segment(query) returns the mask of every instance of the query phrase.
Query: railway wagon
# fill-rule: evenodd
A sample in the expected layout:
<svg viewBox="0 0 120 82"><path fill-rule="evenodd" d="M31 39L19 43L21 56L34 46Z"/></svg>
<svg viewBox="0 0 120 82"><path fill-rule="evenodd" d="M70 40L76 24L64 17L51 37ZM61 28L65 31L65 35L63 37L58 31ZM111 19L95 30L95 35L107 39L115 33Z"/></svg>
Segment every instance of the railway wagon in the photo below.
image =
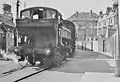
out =
<svg viewBox="0 0 120 82"><path fill-rule="evenodd" d="M55 9L47 7L32 7L20 11L20 18L16 19L16 26L18 30L18 43L20 48L21 46L21 53L25 56L23 57L27 57L28 60L33 66L37 60L38 61L42 63L40 64L47 65L59 65L62 61L68 57L70 53L73 53L74 49L74 45L70 43L75 43L72 37L74 37L73 31L69 28L68 28L66 24L62 18L62 16L59 11L58 11Z"/></svg>

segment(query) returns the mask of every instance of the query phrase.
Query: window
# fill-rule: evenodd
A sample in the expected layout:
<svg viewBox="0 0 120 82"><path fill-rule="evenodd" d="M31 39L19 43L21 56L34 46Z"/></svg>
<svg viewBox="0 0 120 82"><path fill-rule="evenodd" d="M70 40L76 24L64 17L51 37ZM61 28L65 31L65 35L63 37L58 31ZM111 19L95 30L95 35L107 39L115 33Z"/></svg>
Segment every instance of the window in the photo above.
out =
<svg viewBox="0 0 120 82"><path fill-rule="evenodd" d="M39 15L36 17L39 19L55 19L56 17L56 12L52 10L48 9L37 8L37 9L32 10L32 15L33 15L32 18L35 18L33 16L35 15Z"/></svg>
<svg viewBox="0 0 120 82"><path fill-rule="evenodd" d="M101 23L99 23L99 27L101 27Z"/></svg>
<svg viewBox="0 0 120 82"><path fill-rule="evenodd" d="M95 38L96 42L98 39L99 38Z"/></svg>
<svg viewBox="0 0 120 82"><path fill-rule="evenodd" d="M117 16L114 17L115 24L117 24Z"/></svg>
<svg viewBox="0 0 120 82"><path fill-rule="evenodd" d="M61 29L59 27L59 35L61 38Z"/></svg>
<svg viewBox="0 0 120 82"><path fill-rule="evenodd" d="M67 38L71 39L71 33L67 31Z"/></svg>
<svg viewBox="0 0 120 82"><path fill-rule="evenodd" d="M95 22L95 26L97 26L97 22Z"/></svg>
<svg viewBox="0 0 120 82"><path fill-rule="evenodd" d="M33 15L33 19L39 19L39 16L37 15Z"/></svg>
<svg viewBox="0 0 120 82"><path fill-rule="evenodd" d="M93 37L92 36L91 41L93 41Z"/></svg>
<svg viewBox="0 0 120 82"><path fill-rule="evenodd" d="M33 8L29 10L22 11L21 16L21 18L27 18L40 19L56 19L57 17L56 18L57 14L57 11L52 9L46 8Z"/></svg>
<svg viewBox="0 0 120 82"><path fill-rule="evenodd" d="M106 21L104 21L104 25L106 25Z"/></svg>
<svg viewBox="0 0 120 82"><path fill-rule="evenodd" d="M112 23L112 19L110 19L110 23Z"/></svg>
<svg viewBox="0 0 120 82"><path fill-rule="evenodd" d="M22 18L30 18L30 11L29 10L27 11L22 12Z"/></svg>
<svg viewBox="0 0 120 82"><path fill-rule="evenodd" d="M109 19L107 19L107 21L106 25L109 25Z"/></svg>
<svg viewBox="0 0 120 82"><path fill-rule="evenodd" d="M52 10L47 10L46 13L46 19L55 19L56 17L56 12Z"/></svg>

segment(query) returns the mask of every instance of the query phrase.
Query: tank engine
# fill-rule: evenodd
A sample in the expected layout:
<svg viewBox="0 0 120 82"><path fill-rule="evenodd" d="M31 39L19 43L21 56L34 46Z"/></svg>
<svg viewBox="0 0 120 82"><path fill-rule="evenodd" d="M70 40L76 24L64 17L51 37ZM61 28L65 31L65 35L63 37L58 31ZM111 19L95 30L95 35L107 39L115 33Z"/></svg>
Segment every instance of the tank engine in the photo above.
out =
<svg viewBox="0 0 120 82"><path fill-rule="evenodd" d="M69 54L73 54L75 50L75 27L73 23L67 20L63 20L61 15L60 12L55 9L46 7L31 7L33 8L29 8L22 10L21 10L20 14L20 18L16 19L16 26L18 30L18 43L20 48L21 46L21 53L25 56L23 57L27 57L29 62L32 64L35 64L36 61L40 61L42 65L43 64L47 64L50 65L54 64L56 65L60 64L63 60L70 56Z"/></svg>

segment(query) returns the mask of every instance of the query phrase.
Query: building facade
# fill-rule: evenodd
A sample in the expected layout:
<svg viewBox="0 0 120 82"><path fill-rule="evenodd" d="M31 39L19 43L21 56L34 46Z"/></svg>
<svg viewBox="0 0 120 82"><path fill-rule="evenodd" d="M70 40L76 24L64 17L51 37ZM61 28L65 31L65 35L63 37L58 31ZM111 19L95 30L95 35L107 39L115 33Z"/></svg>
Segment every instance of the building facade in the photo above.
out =
<svg viewBox="0 0 120 82"><path fill-rule="evenodd" d="M12 20L12 18L3 14L0 14L0 49L3 50L8 51L8 49L14 46L15 46L15 35L16 29L15 25Z"/></svg>
<svg viewBox="0 0 120 82"><path fill-rule="evenodd" d="M97 40L97 27L98 15L96 13L92 12L92 10L89 12L78 12L78 11L75 13L70 17L67 19L73 22L75 24L76 28L77 39L77 43L81 43L79 44L83 46L86 47L86 44L89 43L90 43L90 49L92 47L92 43L91 42L95 40Z"/></svg>
<svg viewBox="0 0 120 82"><path fill-rule="evenodd" d="M116 8L117 10L116 5L113 4L113 7L107 7L106 12L105 13L101 12L99 14L98 26L96 27L98 27L97 30L98 28L97 32L98 38L99 36L98 43L98 49L100 52L104 52L108 53L113 56L116 55L117 51L116 52L117 48L116 50L117 46L116 47L117 43L117 13Z"/></svg>

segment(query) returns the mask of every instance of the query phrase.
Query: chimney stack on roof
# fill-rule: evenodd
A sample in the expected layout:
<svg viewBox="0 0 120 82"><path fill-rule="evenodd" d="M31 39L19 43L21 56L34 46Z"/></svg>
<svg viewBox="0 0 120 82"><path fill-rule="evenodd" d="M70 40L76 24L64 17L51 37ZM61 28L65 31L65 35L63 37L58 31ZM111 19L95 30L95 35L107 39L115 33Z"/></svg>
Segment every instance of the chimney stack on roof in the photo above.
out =
<svg viewBox="0 0 120 82"><path fill-rule="evenodd" d="M101 17L103 17L103 12L101 10L99 13L100 18Z"/></svg>
<svg viewBox="0 0 120 82"><path fill-rule="evenodd" d="M92 10L90 10L90 13L92 13Z"/></svg>
<svg viewBox="0 0 120 82"><path fill-rule="evenodd" d="M118 7L118 0L113 0L113 10L115 11Z"/></svg>
<svg viewBox="0 0 120 82"><path fill-rule="evenodd" d="M112 11L112 7L107 7L106 13L107 15Z"/></svg>
<svg viewBox="0 0 120 82"><path fill-rule="evenodd" d="M76 11L76 19L78 17L79 13L80 12Z"/></svg>
<svg viewBox="0 0 120 82"><path fill-rule="evenodd" d="M90 12L91 17L93 12L91 9Z"/></svg>
<svg viewBox="0 0 120 82"><path fill-rule="evenodd" d="M101 11L100 10L99 15L103 15L103 12Z"/></svg>
<svg viewBox="0 0 120 82"><path fill-rule="evenodd" d="M13 17L13 14L11 12L11 5L9 4L3 4L3 13L8 16Z"/></svg>

